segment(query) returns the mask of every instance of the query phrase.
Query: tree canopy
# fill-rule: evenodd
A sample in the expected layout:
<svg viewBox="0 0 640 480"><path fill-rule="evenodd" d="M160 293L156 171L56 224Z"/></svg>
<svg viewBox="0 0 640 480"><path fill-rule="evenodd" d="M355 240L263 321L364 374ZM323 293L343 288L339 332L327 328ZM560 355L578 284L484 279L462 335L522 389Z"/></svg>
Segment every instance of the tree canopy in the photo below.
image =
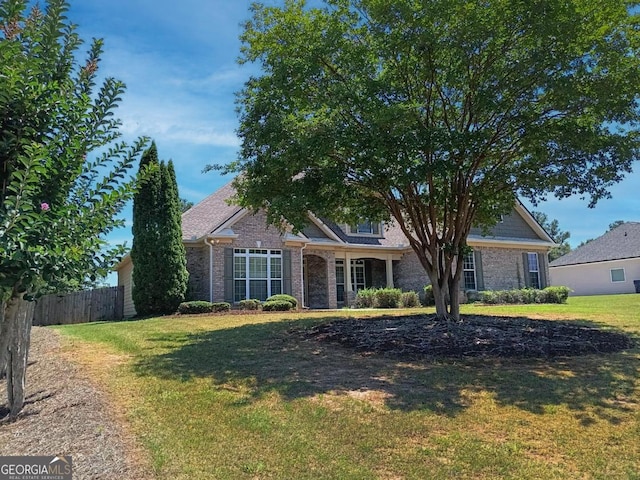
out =
<svg viewBox="0 0 640 480"><path fill-rule="evenodd" d="M11 415L17 414L22 407L29 332L32 319L21 306L23 298L31 298L47 291L76 288L88 278L105 276L124 251L122 246L110 247L104 236L124 222L115 218L134 192L134 179L128 175L146 141L140 138L132 147L119 140L119 124L113 114L124 91L123 83L108 76L96 89L102 42L96 39L90 44L85 60L80 62L77 57L82 41L65 15L69 5L63 0L49 0L44 13L36 5L28 12L26 0L5 0L0 3L0 185L2 192L0 204L0 376L6 374Z"/></svg>
<svg viewBox="0 0 640 480"><path fill-rule="evenodd" d="M542 226L552 239L558 246L551 249L548 255L550 262L571 251L571 247L568 241L570 237L570 232L562 231L559 226L559 222L556 219L549 221L547 214L537 211L532 211L532 215L538 223Z"/></svg>
<svg viewBox="0 0 640 480"><path fill-rule="evenodd" d="M239 96L241 151L239 159L225 168L236 173L237 202L244 206L265 209L274 225L283 217L299 228L305 223L307 211L341 220L360 218L394 219L400 225L432 282L438 315L457 317L461 268L456 268L471 226L490 226L513 207L517 195L537 201L549 194L564 197L577 194L589 199L591 205L608 195L608 188L629 172L638 152L639 43L633 2L622 0L486 0L435 0L429 1L327 0L323 8L307 8L304 1L287 0L282 8L256 5L242 36L244 62L256 62L263 71L246 83ZM444 303L447 291L451 300L450 308Z"/></svg>

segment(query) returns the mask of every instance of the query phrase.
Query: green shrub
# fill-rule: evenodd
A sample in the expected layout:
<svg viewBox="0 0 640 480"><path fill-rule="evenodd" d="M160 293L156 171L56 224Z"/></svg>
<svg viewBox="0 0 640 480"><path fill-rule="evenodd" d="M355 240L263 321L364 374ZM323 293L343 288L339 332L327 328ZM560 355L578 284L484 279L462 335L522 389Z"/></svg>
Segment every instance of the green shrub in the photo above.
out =
<svg viewBox="0 0 640 480"><path fill-rule="evenodd" d="M291 308L295 309L298 305L297 299L294 297L290 295L286 294L275 294L266 299L266 302L279 301L285 301L291 304Z"/></svg>
<svg viewBox="0 0 640 480"><path fill-rule="evenodd" d="M373 308L375 303L375 297L376 289L370 288L366 288L357 291L356 297L354 301L354 308Z"/></svg>
<svg viewBox="0 0 640 480"><path fill-rule="evenodd" d="M255 299L244 299L246 300L241 300L238 304L239 308L243 309L244 310L259 310L262 304L261 300Z"/></svg>
<svg viewBox="0 0 640 480"><path fill-rule="evenodd" d="M211 304L213 313L214 312L223 312L230 311L231 306L230 303L224 302L216 302Z"/></svg>
<svg viewBox="0 0 640 480"><path fill-rule="evenodd" d="M413 308L421 306L419 296L415 291L410 291L401 293L400 303L401 307L406 308Z"/></svg>
<svg viewBox="0 0 640 480"><path fill-rule="evenodd" d="M267 300L262 306L263 311L288 311L294 308L291 302L286 300Z"/></svg>
<svg viewBox="0 0 640 480"><path fill-rule="evenodd" d="M425 302L424 302L426 306L431 306L435 305L435 298L433 292L433 288L431 284L424 286L425 300Z"/></svg>
<svg viewBox="0 0 640 480"><path fill-rule="evenodd" d="M190 301L181 303L178 307L178 312L181 314L192 314L209 313L213 312L213 304L207 301Z"/></svg>
<svg viewBox="0 0 640 480"><path fill-rule="evenodd" d="M568 298L569 294L572 290L565 286L550 286L542 290L546 297L546 303L556 303L561 304L566 302Z"/></svg>
<svg viewBox="0 0 640 480"><path fill-rule="evenodd" d="M402 293L400 289L396 288L383 288L375 290L374 295L374 308L398 308L400 305L401 297Z"/></svg>
<svg viewBox="0 0 640 480"><path fill-rule="evenodd" d="M516 290L486 291L479 292L479 300L486 304L521 304L544 303L566 303L568 296L571 291L568 287L562 286L556 287L548 287L542 290L527 288Z"/></svg>

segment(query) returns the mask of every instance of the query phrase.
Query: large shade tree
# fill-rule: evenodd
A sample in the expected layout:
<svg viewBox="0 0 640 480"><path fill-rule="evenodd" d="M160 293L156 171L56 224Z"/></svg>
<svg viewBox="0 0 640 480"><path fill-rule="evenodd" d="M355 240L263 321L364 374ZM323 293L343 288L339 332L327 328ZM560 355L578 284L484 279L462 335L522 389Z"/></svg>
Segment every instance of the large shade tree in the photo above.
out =
<svg viewBox="0 0 640 480"><path fill-rule="evenodd" d="M73 288L85 283L85 279L106 275L115 261L123 252L123 247L109 247L104 236L115 227L124 223L115 218L134 191L134 180L128 173L145 145L142 139L131 147L119 141L119 122L113 115L125 86L114 78L107 78L96 88L102 42L96 39L90 44L85 60L79 63L78 54L82 41L65 16L68 6L64 0L49 0L43 13L37 6L28 11L26 0L2 0L0 4L0 186L2 190L0 200L0 378L6 377L10 418L18 414L24 403L25 374L33 309L30 300L46 291Z"/></svg>
<svg viewBox="0 0 640 480"><path fill-rule="evenodd" d="M281 8L255 5L242 37L244 61L259 65L263 71L249 80L239 95L241 153L238 160L224 169L236 173L237 202L246 207L266 209L270 221L277 225L283 217L300 229L305 223L307 210L347 222L359 218L394 220L401 227L431 281L439 317L459 318L460 255L468 250L466 240L472 225L489 227L512 208L517 195L537 200L551 193L561 197L577 194L587 197L592 205L608 194L608 188L629 172L638 153L638 98L640 79L637 21L632 2L621 0L393 0L327 0L322 8L308 8L303 1L287 0Z"/></svg>

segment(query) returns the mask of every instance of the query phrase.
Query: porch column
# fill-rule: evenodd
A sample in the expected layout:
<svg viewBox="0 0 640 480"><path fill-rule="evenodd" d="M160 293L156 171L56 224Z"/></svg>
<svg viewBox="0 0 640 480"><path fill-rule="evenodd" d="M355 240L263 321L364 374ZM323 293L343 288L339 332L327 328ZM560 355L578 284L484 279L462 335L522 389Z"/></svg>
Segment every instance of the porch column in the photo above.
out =
<svg viewBox="0 0 640 480"><path fill-rule="evenodd" d="M387 288L394 288L393 279L393 271L392 256L388 255L386 259L386 284Z"/></svg>
<svg viewBox="0 0 640 480"><path fill-rule="evenodd" d="M344 266L345 272L345 303L348 307L351 304L353 297L352 277L351 272L351 255L348 251L345 254Z"/></svg>

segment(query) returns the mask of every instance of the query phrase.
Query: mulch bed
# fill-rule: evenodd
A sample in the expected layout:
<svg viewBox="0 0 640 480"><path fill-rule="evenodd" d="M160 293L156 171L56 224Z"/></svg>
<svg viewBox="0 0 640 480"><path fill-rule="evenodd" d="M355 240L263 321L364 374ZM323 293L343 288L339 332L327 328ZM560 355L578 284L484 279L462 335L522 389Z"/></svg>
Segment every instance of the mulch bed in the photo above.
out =
<svg viewBox="0 0 640 480"><path fill-rule="evenodd" d="M416 316L337 320L316 326L305 332L305 336L321 341L337 343L364 353L379 354L409 359L429 357L540 357L569 356L616 352L633 347L633 340L623 333L579 324L575 322L555 321L473 315L464 317L460 322L446 321L423 315Z"/></svg>

